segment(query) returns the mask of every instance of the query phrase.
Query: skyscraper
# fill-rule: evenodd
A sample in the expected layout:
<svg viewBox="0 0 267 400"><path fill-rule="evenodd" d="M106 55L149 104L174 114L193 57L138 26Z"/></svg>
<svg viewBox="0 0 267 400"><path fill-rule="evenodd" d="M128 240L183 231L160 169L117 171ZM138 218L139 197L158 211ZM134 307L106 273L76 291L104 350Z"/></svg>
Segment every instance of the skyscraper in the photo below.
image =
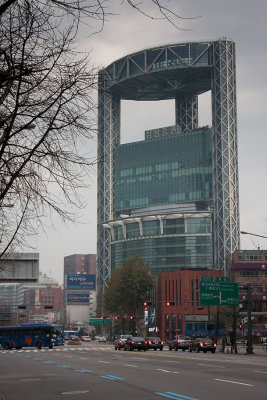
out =
<svg viewBox="0 0 267 400"><path fill-rule="evenodd" d="M239 247L239 213L236 114L235 47L231 40L224 39L216 41L174 44L145 50L126 56L99 72L98 202L98 290L103 291L113 269L120 265L131 255L137 254L143 257L156 272L185 268L208 268L225 269L230 254ZM146 132L146 141L120 145L120 101L124 99L139 101L175 99L176 126ZM212 128L198 126L198 95L211 90L212 108Z"/></svg>

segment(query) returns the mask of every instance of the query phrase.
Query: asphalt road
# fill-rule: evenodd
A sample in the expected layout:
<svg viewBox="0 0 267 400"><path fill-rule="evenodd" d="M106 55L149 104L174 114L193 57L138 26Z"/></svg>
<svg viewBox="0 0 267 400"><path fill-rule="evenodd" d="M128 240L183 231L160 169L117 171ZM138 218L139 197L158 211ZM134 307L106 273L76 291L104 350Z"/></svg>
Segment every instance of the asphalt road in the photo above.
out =
<svg viewBox="0 0 267 400"><path fill-rule="evenodd" d="M267 357L214 353L207 353L171 352L166 348L162 351L133 352L115 351L112 344L84 343L80 346L65 346L61 348L47 349L27 349L7 351L0 349L0 400L52 400L56 399L81 400L87 399L94 400L114 399L139 400L169 399L184 400L267 400Z"/></svg>

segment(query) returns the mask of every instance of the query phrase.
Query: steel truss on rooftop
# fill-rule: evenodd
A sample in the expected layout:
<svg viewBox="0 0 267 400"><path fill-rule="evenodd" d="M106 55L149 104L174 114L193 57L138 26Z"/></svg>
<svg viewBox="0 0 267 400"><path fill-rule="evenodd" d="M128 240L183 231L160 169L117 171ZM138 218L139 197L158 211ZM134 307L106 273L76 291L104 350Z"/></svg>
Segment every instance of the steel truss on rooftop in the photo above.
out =
<svg viewBox="0 0 267 400"><path fill-rule="evenodd" d="M111 273L111 240L110 231L107 227L108 222L114 220L114 167L114 155L116 147L120 144L120 103L121 99L145 100L175 99L176 124L178 133L184 133L198 127L198 95L210 90L212 94L213 146L214 216L214 239L215 267L225 270L227 261L232 252L239 248L239 209L236 118L235 46L232 41L224 39L217 41L175 44L146 50L121 58L99 72L98 164L98 212L97 279L98 291L103 292Z"/></svg>

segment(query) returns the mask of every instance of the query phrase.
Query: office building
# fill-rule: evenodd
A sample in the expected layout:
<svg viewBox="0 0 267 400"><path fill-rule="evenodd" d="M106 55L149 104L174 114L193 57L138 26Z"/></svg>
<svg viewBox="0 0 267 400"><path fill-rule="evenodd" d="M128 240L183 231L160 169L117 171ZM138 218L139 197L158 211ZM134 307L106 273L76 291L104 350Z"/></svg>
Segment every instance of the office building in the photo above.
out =
<svg viewBox="0 0 267 400"><path fill-rule="evenodd" d="M184 43L163 46L128 55L114 62L99 72L98 198L98 241L97 282L99 291L103 293L114 268L122 264L129 256L137 254L149 262L155 273L185 268L190 269L206 268L226 271L232 252L239 248L239 213L236 112L235 45L231 40L224 39L216 41ZM175 103L175 126L147 131L144 140L138 143L120 144L120 100L146 101L172 99ZM211 91L212 115L212 128L198 126L198 95Z"/></svg>

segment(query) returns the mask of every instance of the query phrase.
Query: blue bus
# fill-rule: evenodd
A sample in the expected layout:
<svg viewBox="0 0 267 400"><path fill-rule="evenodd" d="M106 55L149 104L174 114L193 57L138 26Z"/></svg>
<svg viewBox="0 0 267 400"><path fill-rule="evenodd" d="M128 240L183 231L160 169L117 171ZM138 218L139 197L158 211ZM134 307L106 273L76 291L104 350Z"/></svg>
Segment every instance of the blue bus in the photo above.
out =
<svg viewBox="0 0 267 400"><path fill-rule="evenodd" d="M4 326L0 327L0 345L5 349L11 349L13 348L20 349L23 347L37 347L39 350L43 347L47 347L51 349L56 346L64 345L64 332L61 326L56 324L50 324L45 323L41 324L29 324L13 326Z"/></svg>
<svg viewBox="0 0 267 400"><path fill-rule="evenodd" d="M78 330L64 330L64 339L67 340L73 340L77 338L78 338Z"/></svg>

